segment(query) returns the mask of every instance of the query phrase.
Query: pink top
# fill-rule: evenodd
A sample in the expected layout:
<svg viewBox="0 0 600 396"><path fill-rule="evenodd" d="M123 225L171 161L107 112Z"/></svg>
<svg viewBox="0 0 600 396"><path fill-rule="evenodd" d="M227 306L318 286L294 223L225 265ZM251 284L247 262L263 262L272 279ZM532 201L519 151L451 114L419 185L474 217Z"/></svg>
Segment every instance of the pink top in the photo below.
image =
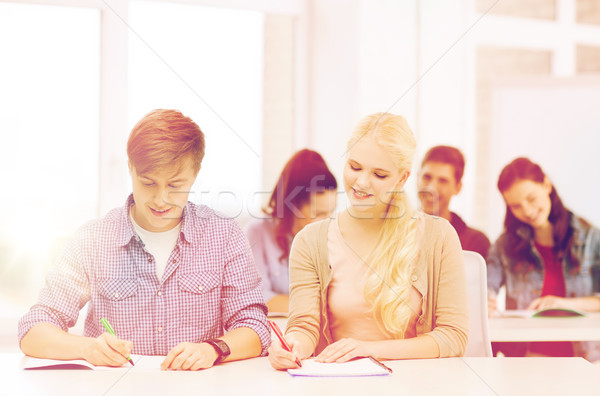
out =
<svg viewBox="0 0 600 396"><path fill-rule="evenodd" d="M535 241L535 246L542 258L544 269L544 276L542 292L541 296L551 295L561 297L566 297L566 288L562 263L562 261L557 259L553 251L553 247L542 245L536 242Z"/></svg>
<svg viewBox="0 0 600 396"><path fill-rule="evenodd" d="M364 290L366 278L369 274L369 267L362 258L353 251L342 236L338 223L338 219L331 221L328 233L328 256L332 271L332 276L328 292L328 315L333 342L345 338L352 338L365 341L372 341L394 339L391 335L384 332L380 329L373 314L371 305L366 302L364 295ZM414 337L416 333L415 323L420 313L421 295L413 287L409 304L413 307L413 314L404 338Z"/></svg>

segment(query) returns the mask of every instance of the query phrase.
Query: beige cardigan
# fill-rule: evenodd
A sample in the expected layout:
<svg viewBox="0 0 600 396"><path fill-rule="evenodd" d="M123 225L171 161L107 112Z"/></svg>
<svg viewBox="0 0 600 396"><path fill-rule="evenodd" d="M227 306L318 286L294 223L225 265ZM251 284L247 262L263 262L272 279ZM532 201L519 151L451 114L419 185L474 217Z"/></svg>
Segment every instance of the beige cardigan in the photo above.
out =
<svg viewBox="0 0 600 396"><path fill-rule="evenodd" d="M456 232L449 222L444 219L422 214L422 246L417 265L412 269L411 278L412 285L423 295L422 312L416 323L417 336L424 335L430 336L437 342L440 357L462 356L467 345L469 319L465 272L461 246ZM287 327L286 333L298 331L307 336L314 343L316 355L332 342L327 313L327 294L331 276L331 268L328 261L327 236L330 218L309 225L296 235L291 247L290 258L290 316Z"/></svg>

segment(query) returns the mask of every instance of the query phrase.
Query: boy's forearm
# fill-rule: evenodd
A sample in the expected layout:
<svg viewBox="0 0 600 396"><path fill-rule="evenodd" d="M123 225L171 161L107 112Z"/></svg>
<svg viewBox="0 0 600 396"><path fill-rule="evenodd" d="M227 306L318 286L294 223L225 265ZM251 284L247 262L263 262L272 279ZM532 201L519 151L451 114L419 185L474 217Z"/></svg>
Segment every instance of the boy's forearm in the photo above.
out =
<svg viewBox="0 0 600 396"><path fill-rule="evenodd" d="M91 338L66 333L61 329L54 325L49 323L39 323L32 327L22 339L20 345L21 350L27 355L40 358L59 359L84 359L84 350L89 343L94 342Z"/></svg>
<svg viewBox="0 0 600 396"><path fill-rule="evenodd" d="M259 356L262 351L262 346L260 338L254 330L248 327L240 327L230 331L221 337L218 338L222 339L227 344L231 352L231 354L224 360L226 361L239 360Z"/></svg>

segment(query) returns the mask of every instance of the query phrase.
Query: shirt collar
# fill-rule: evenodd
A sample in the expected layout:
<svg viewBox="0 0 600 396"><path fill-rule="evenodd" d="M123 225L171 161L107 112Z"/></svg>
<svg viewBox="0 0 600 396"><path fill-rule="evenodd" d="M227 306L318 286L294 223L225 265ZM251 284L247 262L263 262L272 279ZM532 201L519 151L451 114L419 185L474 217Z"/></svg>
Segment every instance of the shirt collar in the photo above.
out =
<svg viewBox="0 0 600 396"><path fill-rule="evenodd" d="M138 239L137 233L135 231L131 222L129 215L130 210L134 203L133 194L130 194L127 199L124 209L120 214L120 224L122 224L120 235L117 236L118 244L120 246L125 246L130 243L132 239Z"/></svg>
<svg viewBox="0 0 600 396"><path fill-rule="evenodd" d="M211 216L211 210L207 207L203 205L198 206L188 201L183 210L181 225L181 232L182 240L188 243L197 243L199 240L208 220ZM132 193L127 198L125 207L120 216L120 221L123 225L118 240L119 246L124 246L130 243L132 239L139 240L129 216L130 211L135 202Z"/></svg>
<svg viewBox="0 0 600 396"><path fill-rule="evenodd" d="M199 242L201 236L207 224L213 213L207 206L194 204L188 201L183 211L181 228L182 240L184 240L188 243L194 244Z"/></svg>

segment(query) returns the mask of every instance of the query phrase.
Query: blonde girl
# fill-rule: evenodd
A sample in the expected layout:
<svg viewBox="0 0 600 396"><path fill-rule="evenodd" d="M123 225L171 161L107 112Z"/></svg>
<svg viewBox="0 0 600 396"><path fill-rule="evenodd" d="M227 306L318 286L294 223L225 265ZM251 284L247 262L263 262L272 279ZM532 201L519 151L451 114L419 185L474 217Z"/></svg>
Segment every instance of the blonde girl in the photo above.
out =
<svg viewBox="0 0 600 396"><path fill-rule="evenodd" d="M415 140L405 118L388 113L378 113L366 117L359 123L347 145L347 157L343 176L344 186L349 202L348 208L333 219L328 219L308 225L293 240L290 256L290 315L285 336L293 351L286 352L276 340L269 349L269 358L274 369L296 368L295 358L305 359L314 355L319 362L343 362L359 356L370 356L381 359L429 358L463 355L468 339L468 314L465 278L461 246L455 230L446 220L415 212L407 201L404 186L409 176L415 149Z"/></svg>

